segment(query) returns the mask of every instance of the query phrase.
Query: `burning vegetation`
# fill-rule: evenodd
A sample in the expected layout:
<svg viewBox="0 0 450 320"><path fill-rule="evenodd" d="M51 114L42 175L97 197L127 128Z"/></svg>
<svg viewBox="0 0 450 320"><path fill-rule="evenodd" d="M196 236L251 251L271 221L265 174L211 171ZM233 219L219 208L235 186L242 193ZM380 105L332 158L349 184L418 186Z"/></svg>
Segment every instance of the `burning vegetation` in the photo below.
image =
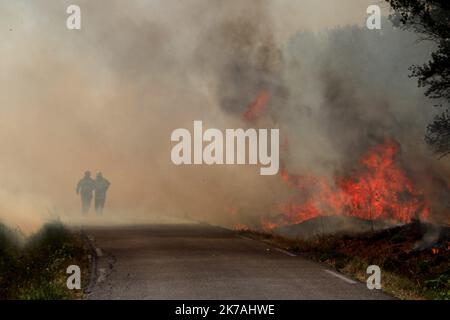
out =
<svg viewBox="0 0 450 320"><path fill-rule="evenodd" d="M243 116L244 120L249 121L253 121L255 120L265 111L266 105L270 97L270 93L266 90L262 90L257 96L253 102L249 105L247 110L243 113Z"/></svg>
<svg viewBox="0 0 450 320"><path fill-rule="evenodd" d="M311 174L296 174L290 173L286 166L282 166L279 175L283 182L293 193L288 199L279 203L276 208L278 215L266 215L261 218L259 228L266 231L270 231L285 226L299 224L308 220L320 217L338 216L351 217L369 221L376 221L385 221L393 224L398 223L410 223L413 219L425 221L430 217L430 204L424 192L402 166L401 151L401 144L394 139L388 138L365 151L349 173L337 175L332 179ZM262 118L269 112L268 106L270 95L267 90L261 90L253 101L243 113L243 119L250 123ZM237 230L246 230L250 227L240 222L235 224ZM288 153L288 138L285 136L282 149Z"/></svg>
<svg viewBox="0 0 450 320"><path fill-rule="evenodd" d="M298 194L291 197L287 202L280 204L279 208L281 212L276 221L268 222L267 217L262 224L265 229L271 229L276 226L291 224L297 224L309 219L322 216L341 215L356 217L368 220L376 220L380 219L397 221L407 223L414 219L426 220L429 214L429 207L422 191L415 186L412 180L399 165L398 156L400 146L393 140L388 140L372 148L361 157L357 167L352 174L337 178L331 184L327 179L308 175L299 175L291 174L284 168L279 175L289 187L297 190Z"/></svg>

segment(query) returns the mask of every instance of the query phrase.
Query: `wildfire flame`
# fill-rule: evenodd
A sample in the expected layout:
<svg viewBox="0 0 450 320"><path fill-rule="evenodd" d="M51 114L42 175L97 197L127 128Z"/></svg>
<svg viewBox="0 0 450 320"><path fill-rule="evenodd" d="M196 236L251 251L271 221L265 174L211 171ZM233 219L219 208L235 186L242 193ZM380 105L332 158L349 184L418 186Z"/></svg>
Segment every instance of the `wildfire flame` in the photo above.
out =
<svg viewBox="0 0 450 320"><path fill-rule="evenodd" d="M321 216L340 215L353 216L368 220L386 219L408 223L413 219L419 219L426 220L429 215L429 206L424 194L421 190L416 189L412 181L398 163L399 144L391 139L372 148L361 157L358 165L352 173L343 177L336 177L333 182L326 178L314 176L310 174L302 175L290 174L284 167L280 171L280 177L289 187L296 190L296 195L289 198L286 202L279 204L278 208L282 215L275 218L265 217L261 219L260 224L264 230L271 230L281 225L296 224L312 218ZM261 90L255 99L243 114L243 118L249 122L258 119L263 113L270 96L268 90ZM283 143L283 150L288 151L288 142L286 137Z"/></svg>
<svg viewBox="0 0 450 320"><path fill-rule="evenodd" d="M261 222L261 225L262 229L268 231L272 230L277 227L277 224L271 221L266 218L262 218L260 224Z"/></svg>
<svg viewBox="0 0 450 320"><path fill-rule="evenodd" d="M298 190L297 194L284 203L280 204L279 208L282 214L278 221L272 221L270 226L266 219L260 223L264 228L272 229L280 225L301 223L306 220L320 216L341 215L353 216L369 220L386 219L408 222L415 218L426 219L429 214L429 210L426 199L421 191L414 188L413 182L400 167L396 160L399 149L398 143L392 140L388 140L374 147L361 157L358 169L348 176L336 179L333 183L324 178L307 175L292 175L283 168L280 172L280 177L292 188Z"/></svg>
<svg viewBox="0 0 450 320"><path fill-rule="evenodd" d="M266 105L269 100L270 96L269 92L266 90L261 90L255 99L248 107L246 111L244 112L243 117L246 121L253 121L260 117L261 115L264 111Z"/></svg>

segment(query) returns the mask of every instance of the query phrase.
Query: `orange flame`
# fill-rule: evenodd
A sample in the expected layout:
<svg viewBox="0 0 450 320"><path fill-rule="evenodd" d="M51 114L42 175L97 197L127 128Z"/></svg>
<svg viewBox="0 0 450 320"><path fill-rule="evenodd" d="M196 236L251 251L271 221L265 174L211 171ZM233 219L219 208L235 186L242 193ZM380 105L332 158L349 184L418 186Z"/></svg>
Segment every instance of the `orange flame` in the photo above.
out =
<svg viewBox="0 0 450 320"><path fill-rule="evenodd" d="M257 119L261 116L270 97L269 91L265 90L261 90L253 102L249 105L247 109L243 114L243 118L247 121L253 121Z"/></svg>
<svg viewBox="0 0 450 320"><path fill-rule="evenodd" d="M414 218L426 219L429 214L429 210L426 199L421 191L415 189L411 180L399 166L396 159L399 149L398 144L392 140L388 140L384 143L376 146L363 155L360 161L358 170L349 176L338 179L331 184L326 178L317 177L310 175L291 175L284 169L280 170L280 176L285 183L299 192L285 203L280 204L279 208L282 214L282 218L270 223L280 225L301 223L306 220L320 216L337 215L353 216L369 220L382 219L390 219L403 222L409 222ZM267 225L268 221L262 221L261 226Z"/></svg>
<svg viewBox="0 0 450 320"><path fill-rule="evenodd" d="M278 225L276 223L272 222L269 220L265 218L262 218L261 221L261 226L264 231L268 231L269 232L276 228Z"/></svg>

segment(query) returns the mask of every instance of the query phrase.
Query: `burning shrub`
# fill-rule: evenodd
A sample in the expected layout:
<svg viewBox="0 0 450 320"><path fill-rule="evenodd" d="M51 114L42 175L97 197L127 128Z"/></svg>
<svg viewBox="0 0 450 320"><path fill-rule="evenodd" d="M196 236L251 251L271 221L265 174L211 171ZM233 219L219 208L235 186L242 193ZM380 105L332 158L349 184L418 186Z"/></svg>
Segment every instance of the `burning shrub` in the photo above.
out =
<svg viewBox="0 0 450 320"><path fill-rule="evenodd" d="M429 206L424 194L421 190L416 188L412 180L401 167L397 158L399 151L399 144L392 140L388 140L383 143L375 146L362 156L356 169L349 175L338 178L331 184L326 178L316 177L308 175L292 175L285 169L281 169L281 177L289 186L299 192L279 207L282 214L274 221L265 217L262 223L264 229L269 229L284 225L300 223L309 219L322 216L339 215L350 216L372 221L380 219L407 223L415 219L427 220L429 213Z"/></svg>

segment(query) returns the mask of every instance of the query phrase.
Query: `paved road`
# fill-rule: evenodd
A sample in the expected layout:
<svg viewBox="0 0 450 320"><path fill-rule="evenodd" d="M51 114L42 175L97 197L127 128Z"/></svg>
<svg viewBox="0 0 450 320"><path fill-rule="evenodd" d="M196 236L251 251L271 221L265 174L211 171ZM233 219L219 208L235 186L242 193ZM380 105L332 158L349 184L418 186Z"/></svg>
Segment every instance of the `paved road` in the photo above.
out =
<svg viewBox="0 0 450 320"><path fill-rule="evenodd" d="M87 232L98 252L97 279L88 298L93 299L390 299L380 292L368 290L364 284L354 282L334 272L326 271L326 267L300 257L294 256L258 241L240 237L231 231L213 226L194 224L158 225L133 227L89 228Z"/></svg>

